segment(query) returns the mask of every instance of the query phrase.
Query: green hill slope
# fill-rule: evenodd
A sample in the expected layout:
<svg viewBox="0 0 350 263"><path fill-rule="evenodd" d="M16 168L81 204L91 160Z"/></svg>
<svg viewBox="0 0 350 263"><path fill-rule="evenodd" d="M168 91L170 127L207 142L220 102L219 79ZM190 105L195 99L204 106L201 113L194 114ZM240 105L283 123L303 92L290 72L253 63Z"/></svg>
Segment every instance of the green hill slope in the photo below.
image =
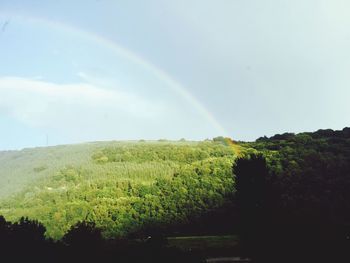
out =
<svg viewBox="0 0 350 263"><path fill-rule="evenodd" d="M54 175L63 167L67 165L84 165L90 162L91 156L95 148L100 147L95 143L93 144L85 144L75 145L59 146L43 148L37 148L25 149L21 151L8 151L0 152L0 197L3 198L22 190L29 183L38 179L48 177Z"/></svg>
<svg viewBox="0 0 350 263"><path fill-rule="evenodd" d="M0 212L9 220L16 220L24 215L43 222L47 229L47 237L60 238L71 226L80 220L91 220L103 229L105 236L111 237L122 236L146 226L176 222L186 222L189 216L201 213L222 203L226 194L233 192L232 166L238 147L224 141L188 142L171 142L167 141L141 142L103 142L32 149L0 153Z"/></svg>

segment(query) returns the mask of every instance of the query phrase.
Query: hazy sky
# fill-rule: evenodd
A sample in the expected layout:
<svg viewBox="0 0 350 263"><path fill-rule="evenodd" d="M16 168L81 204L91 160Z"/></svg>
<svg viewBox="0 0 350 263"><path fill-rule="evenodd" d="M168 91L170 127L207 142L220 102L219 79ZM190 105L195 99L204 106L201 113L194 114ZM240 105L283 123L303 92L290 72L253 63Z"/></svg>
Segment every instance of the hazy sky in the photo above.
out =
<svg viewBox="0 0 350 263"><path fill-rule="evenodd" d="M238 140L253 140L261 136L284 132L312 131L321 128L340 129L349 125L350 107L350 2L346 0L232 0L166 1L162 0L94 1L33 1L0 0L0 149L13 149L32 146L44 146L48 135L50 145L100 140L179 138L203 139L221 135L226 135Z"/></svg>

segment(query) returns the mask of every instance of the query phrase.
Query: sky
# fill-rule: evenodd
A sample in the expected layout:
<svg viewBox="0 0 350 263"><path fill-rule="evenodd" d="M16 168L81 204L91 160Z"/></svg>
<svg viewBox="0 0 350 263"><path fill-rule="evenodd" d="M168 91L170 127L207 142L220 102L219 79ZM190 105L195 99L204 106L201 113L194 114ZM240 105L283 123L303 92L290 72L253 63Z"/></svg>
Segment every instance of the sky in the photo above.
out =
<svg viewBox="0 0 350 263"><path fill-rule="evenodd" d="M36 0L0 0L0 150L105 140L178 139L200 140L222 135L238 140L254 140L261 136L287 132L314 131L323 128L341 129L349 125L350 107L350 48L350 2L345 0L264 0L154 0L136 1L80 0L44 1Z"/></svg>

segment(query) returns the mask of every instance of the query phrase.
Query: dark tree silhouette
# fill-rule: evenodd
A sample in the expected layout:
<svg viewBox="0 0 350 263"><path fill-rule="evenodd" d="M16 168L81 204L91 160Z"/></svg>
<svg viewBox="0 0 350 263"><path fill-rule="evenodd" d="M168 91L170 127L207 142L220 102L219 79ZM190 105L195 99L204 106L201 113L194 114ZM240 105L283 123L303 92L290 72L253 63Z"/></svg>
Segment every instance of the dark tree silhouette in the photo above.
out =
<svg viewBox="0 0 350 263"><path fill-rule="evenodd" d="M11 225L10 229L11 233L17 240L21 240L23 242L30 242L31 244L36 243L40 243L45 241L45 233L46 229L43 224L42 224L36 220L31 220L27 218L22 217L19 221Z"/></svg>
<svg viewBox="0 0 350 263"><path fill-rule="evenodd" d="M100 229L96 227L95 223L83 221L84 222L79 222L73 226L71 228L66 234L63 238L62 241L66 244L78 248L78 247L86 249L91 248L95 248L101 244L103 240L102 236L101 231Z"/></svg>
<svg viewBox="0 0 350 263"><path fill-rule="evenodd" d="M3 250L5 250L9 239L9 233L8 224L3 216L0 216L0 248Z"/></svg>
<svg viewBox="0 0 350 263"><path fill-rule="evenodd" d="M49 245L51 241L45 239L45 233L46 229L41 223L36 220L31 220L27 218L22 217L18 222L12 223L8 222L0 215L0 246L1 258L4 260L9 259L13 262L19 262L25 259L34 259L35 257L36 262L41 262L45 261L45 255L49 254Z"/></svg>
<svg viewBox="0 0 350 263"><path fill-rule="evenodd" d="M241 241L242 252L252 255L258 254L261 247L261 242L265 234L265 230L267 222L267 216L269 209L270 194L268 184L268 170L265 159L262 155L252 155L247 158L239 158L233 168L233 172L235 176L236 188L236 198L239 216L239 233Z"/></svg>

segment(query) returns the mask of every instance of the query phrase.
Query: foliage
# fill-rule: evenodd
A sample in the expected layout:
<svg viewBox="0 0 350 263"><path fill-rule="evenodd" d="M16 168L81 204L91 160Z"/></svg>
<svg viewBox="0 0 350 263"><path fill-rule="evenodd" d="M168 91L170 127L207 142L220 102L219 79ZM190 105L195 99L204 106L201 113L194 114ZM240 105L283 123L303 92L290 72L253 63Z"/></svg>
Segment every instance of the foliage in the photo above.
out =
<svg viewBox="0 0 350 263"><path fill-rule="evenodd" d="M350 220L350 214L344 211L350 211L349 202L344 200L350 200L348 191L350 184L350 129L345 127L342 131L322 130L312 133L301 133L296 135L288 133L280 135L276 135L270 138L260 138L255 142L246 145L264 153L272 174L278 177L275 182L279 187L282 194L284 205L292 206L296 207L302 203L305 208L305 213L317 212L314 210L328 207L325 211L332 211L331 213L327 212L323 216L336 218L341 217L345 220Z"/></svg>
<svg viewBox="0 0 350 263"><path fill-rule="evenodd" d="M24 161L32 155L38 157L32 167L40 167L45 165L46 169L34 172L35 176L13 195L2 199L0 206L0 213L10 220L17 220L23 216L37 219L44 224L47 230L46 236L59 239L79 221L95 222L97 228L101 229L104 236L109 238L125 236L148 227L188 222L192 217L219 206L224 202L225 196L233 192L233 179L231 175L232 163L235 157L235 149L229 145L225 145L220 142L209 141L203 142L190 142L186 141L172 142L163 140L158 142L116 142L79 145L45 148L56 158L53 160L44 158L43 149L30 150L31 155L17 153ZM70 159L63 156L67 153Z"/></svg>
<svg viewBox="0 0 350 263"><path fill-rule="evenodd" d="M63 262L174 262L201 262L201 256L197 253L188 252L172 247L167 246L166 239L152 237L145 240L110 239L106 240L102 239L100 230L96 228L94 223L84 221L76 223L59 242L44 238L45 227L37 221L23 218L18 222L13 223L6 220L0 215L0 242L1 260L4 262Z"/></svg>
<svg viewBox="0 0 350 263"><path fill-rule="evenodd" d="M257 192L273 193L269 198L257 198L264 201L263 213L256 217L246 229L253 226L257 229L241 235L242 237L257 243L249 245L257 257L270 261L281 262L288 254L290 262L299 261L301 255L306 262L328 262L334 260L335 255L340 258L349 256L350 212L350 129L346 128L341 131L321 130L311 133L292 134L288 133L273 136L269 138L265 137L259 138L256 142L243 144L248 149L253 146L254 150L245 151L248 155L255 151L262 152L266 159L270 174L266 174L266 168L250 169L257 165L250 163L250 168L244 169L249 178L264 174L265 182L254 185L252 180L248 180L249 184L243 187L248 196L247 200L254 200ZM252 213L258 209L247 202L248 212ZM237 175L237 201L240 194L240 181ZM241 169L235 168L236 173ZM245 214L240 211L242 217Z"/></svg>
<svg viewBox="0 0 350 263"><path fill-rule="evenodd" d="M62 242L70 246L73 246L85 249L90 248L97 248L95 247L101 245L102 241L102 237L100 229L96 228L95 223L91 222L82 221L72 226L70 230L66 233L62 239Z"/></svg>

